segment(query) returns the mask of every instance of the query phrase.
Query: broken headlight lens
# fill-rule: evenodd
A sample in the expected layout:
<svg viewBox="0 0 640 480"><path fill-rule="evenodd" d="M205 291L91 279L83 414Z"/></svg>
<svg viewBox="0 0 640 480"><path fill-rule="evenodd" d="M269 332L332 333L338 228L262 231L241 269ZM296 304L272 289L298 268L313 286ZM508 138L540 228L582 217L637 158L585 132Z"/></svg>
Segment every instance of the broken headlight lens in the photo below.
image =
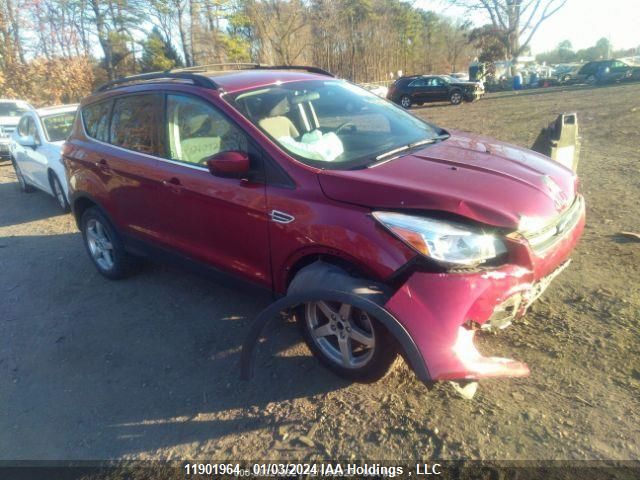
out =
<svg viewBox="0 0 640 480"><path fill-rule="evenodd" d="M456 265L469 266L478 265L503 254L507 251L504 243L494 235L475 230L463 224L442 220L433 219L393 212L374 212L373 216L390 231L404 242L423 255L440 262Z"/></svg>

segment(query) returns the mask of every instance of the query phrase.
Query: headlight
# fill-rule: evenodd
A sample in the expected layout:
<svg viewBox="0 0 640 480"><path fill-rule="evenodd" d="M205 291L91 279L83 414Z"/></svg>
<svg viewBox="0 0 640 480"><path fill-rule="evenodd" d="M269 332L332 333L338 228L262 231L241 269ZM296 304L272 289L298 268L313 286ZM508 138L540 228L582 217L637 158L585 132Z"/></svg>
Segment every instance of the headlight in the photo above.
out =
<svg viewBox="0 0 640 480"><path fill-rule="evenodd" d="M373 216L383 225L404 242L423 255L438 261L456 265L470 266L479 264L503 254L507 251L503 242L496 236L479 231L458 223L392 212L374 212Z"/></svg>

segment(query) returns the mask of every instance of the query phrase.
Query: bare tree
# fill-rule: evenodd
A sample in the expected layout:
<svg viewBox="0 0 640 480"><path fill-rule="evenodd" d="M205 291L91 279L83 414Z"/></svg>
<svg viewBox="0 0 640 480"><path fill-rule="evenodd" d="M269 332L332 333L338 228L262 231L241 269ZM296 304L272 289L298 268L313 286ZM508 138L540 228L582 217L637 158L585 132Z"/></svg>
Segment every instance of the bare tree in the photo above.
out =
<svg viewBox="0 0 640 480"><path fill-rule="evenodd" d="M489 17L494 27L504 35L504 41L509 58L515 59L527 49L531 41L541 24L558 11L566 4L567 0L449 0L450 3L464 7L472 11L482 11Z"/></svg>

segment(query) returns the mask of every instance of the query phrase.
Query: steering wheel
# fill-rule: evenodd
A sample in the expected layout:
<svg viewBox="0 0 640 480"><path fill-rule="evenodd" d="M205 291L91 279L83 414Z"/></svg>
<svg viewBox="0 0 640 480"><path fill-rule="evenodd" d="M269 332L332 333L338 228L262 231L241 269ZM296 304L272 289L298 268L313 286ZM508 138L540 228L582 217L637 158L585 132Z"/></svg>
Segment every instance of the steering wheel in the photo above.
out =
<svg viewBox="0 0 640 480"><path fill-rule="evenodd" d="M345 122L344 122L334 129L333 131L336 135L340 133L343 129L349 126L353 127L354 129L356 128L355 124L351 121L347 121Z"/></svg>

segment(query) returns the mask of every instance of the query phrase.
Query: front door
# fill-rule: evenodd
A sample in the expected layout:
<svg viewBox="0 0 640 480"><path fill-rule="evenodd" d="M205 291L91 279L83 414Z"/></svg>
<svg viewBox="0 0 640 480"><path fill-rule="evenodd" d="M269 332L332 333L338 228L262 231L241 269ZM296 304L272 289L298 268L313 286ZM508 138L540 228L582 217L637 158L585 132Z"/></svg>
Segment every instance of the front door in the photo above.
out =
<svg viewBox="0 0 640 480"><path fill-rule="evenodd" d="M265 184L260 155L240 129L208 101L196 96L170 93L166 95L166 160L160 160L155 173L155 182L163 187L164 193L158 197L156 212L161 220L164 244L188 256L266 287L271 287L271 281ZM210 156L223 151L246 151L251 158L252 174L246 179L215 177L209 171L205 163Z"/></svg>
<svg viewBox="0 0 640 480"><path fill-rule="evenodd" d="M42 151L42 139L36 126L35 120L31 114L27 114L22 119L18 127L18 134L22 137L31 136L35 142L34 147L18 145L16 148L16 160L18 160L20 168L23 174L27 179L29 183L48 192L49 188L47 181L47 168L46 164L47 160Z"/></svg>
<svg viewBox="0 0 640 480"><path fill-rule="evenodd" d="M427 80L426 95L429 101L439 101L446 100L448 96L448 91L446 83L440 78L436 77L432 77Z"/></svg>

